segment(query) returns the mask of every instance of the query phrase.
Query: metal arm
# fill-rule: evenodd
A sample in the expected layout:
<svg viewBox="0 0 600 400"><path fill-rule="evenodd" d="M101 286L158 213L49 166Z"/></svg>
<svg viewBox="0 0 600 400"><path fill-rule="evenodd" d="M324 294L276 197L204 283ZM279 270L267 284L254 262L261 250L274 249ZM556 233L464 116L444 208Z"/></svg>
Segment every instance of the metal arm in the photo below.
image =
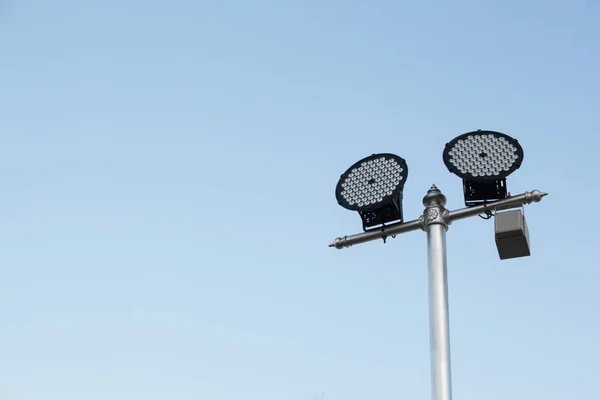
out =
<svg viewBox="0 0 600 400"><path fill-rule="evenodd" d="M534 202L540 202L542 198L548 194L536 190L518 195L509 197L505 199L483 205L463 208L453 211L446 211L444 217L447 225L454 221L499 210L513 208ZM388 238L400 234L421 229L425 230L422 216L417 219L408 222L392 224L384 227L349 236L339 237L328 245L337 249L342 249L353 245L375 240Z"/></svg>
<svg viewBox="0 0 600 400"><path fill-rule="evenodd" d="M534 191L524 193L516 196L513 196L487 204L472 207L468 207L461 209L449 212L446 218L447 218L448 222L452 222L456 220L464 219L473 216L484 214L489 211L492 212L517 207L535 202L540 202L542 198L549 194L538 190L532 190Z"/></svg>

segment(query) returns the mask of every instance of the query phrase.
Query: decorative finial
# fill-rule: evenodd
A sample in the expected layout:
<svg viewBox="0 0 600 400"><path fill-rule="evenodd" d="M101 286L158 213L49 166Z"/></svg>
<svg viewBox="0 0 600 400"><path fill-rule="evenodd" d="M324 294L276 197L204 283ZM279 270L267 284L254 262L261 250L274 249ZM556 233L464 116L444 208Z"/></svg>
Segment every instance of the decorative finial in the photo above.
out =
<svg viewBox="0 0 600 400"><path fill-rule="evenodd" d="M423 205L427 207L431 205L437 205L444 206L446 203L446 198L437 187L434 183L429 190L427 194L423 199Z"/></svg>
<svg viewBox="0 0 600 400"><path fill-rule="evenodd" d="M549 194L545 192L541 192L538 190L534 190L531 192L525 193L529 195L528 196L527 202L528 204L532 202L540 202L542 198L548 195Z"/></svg>

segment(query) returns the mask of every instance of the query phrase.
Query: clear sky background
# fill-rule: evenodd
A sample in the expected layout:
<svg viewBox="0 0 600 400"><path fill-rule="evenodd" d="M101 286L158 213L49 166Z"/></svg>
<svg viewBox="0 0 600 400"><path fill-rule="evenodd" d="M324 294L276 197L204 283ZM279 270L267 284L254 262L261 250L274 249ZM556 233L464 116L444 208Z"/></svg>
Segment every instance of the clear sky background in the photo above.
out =
<svg viewBox="0 0 600 400"><path fill-rule="evenodd" d="M393 152L405 158L410 166L403 205L407 219L419 217L422 197L433 182L446 193L451 210L463 206L461 180L446 170L440 158L445 142L475 128L497 130L518 138L525 150L524 164L507 181L513 195L536 188L551 193L543 202L526 207L533 256L500 262L494 243L492 222L475 218L453 224L448 234L448 247L454 399L464 400L596 399L600 352L600 268L597 224L600 81L600 6L594 1L265 1L3 0L0 4L0 396L1 400L158 400L309 400L323 392L325 400L430 399L426 237L421 231L340 251L326 247L337 236L362 231L359 216L338 206L333 193L339 175L356 160L376 152Z"/></svg>

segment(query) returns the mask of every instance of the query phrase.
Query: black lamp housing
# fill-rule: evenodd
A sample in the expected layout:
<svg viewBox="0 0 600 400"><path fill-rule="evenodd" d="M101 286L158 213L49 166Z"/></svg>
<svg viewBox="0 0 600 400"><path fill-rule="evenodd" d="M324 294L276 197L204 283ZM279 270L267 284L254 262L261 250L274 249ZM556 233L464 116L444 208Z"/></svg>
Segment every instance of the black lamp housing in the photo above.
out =
<svg viewBox="0 0 600 400"><path fill-rule="evenodd" d="M449 171L462 178L465 206L475 206L507 198L508 194L506 182L506 177L520 167L523 160L524 152L517 140L505 134L499 132L477 130L460 135L445 145L443 153L443 160Z"/></svg>
<svg viewBox="0 0 600 400"><path fill-rule="evenodd" d="M364 231L372 227L385 224L394 221L403 222L403 211L402 207L403 189L408 173L406 161L399 156L389 153L378 153L362 159L351 166L340 178L336 187L335 195L338 202L344 208L358 212L361 218Z"/></svg>
<svg viewBox="0 0 600 400"><path fill-rule="evenodd" d="M384 225L389 222L404 222L403 216L402 199L403 195L401 191L397 197L392 199L388 204L384 206L371 211L358 211L358 212L362 219L363 231L365 231L370 227L381 225Z"/></svg>

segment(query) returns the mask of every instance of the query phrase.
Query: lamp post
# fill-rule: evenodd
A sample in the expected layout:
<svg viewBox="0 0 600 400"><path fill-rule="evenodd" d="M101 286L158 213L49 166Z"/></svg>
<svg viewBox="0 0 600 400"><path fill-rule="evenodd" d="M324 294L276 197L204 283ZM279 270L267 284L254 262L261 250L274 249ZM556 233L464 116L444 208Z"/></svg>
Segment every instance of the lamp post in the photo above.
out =
<svg viewBox="0 0 600 400"><path fill-rule="evenodd" d="M422 221L422 226L427 233L428 265L429 299L430 345L432 394L432 398L436 400L451 400L451 377L450 352L448 294L446 254L446 232L448 225L445 216L447 212L445 208L446 198L433 184L427 194L423 199L424 211Z"/></svg>
<svg viewBox="0 0 600 400"><path fill-rule="evenodd" d="M387 238L412 231L421 230L427 232L431 375L431 400L452 400L446 245L446 232L453 221L484 215L489 219L500 211L538 202L548 194L535 190L514 196L507 195L505 177L521 166L523 151L517 141L501 133L490 131L476 131L459 136L447 145L444 151L444 161L451 171L462 177L466 208L450 211L445 208L446 198L434 184L423 198L424 213L417 219L406 222L402 220L402 191L407 175L406 163L402 158L386 153L369 157L358 162L342 175L336 190L337 201L344 207L359 212L363 221L363 232L349 236L338 237L328 246L340 249L375 240ZM386 158L400 161L403 167L400 171L406 170L401 178L395 178L393 173L386 173L388 168ZM501 250L501 258L517 257L529 254L528 236L524 231L526 253L520 252ZM383 226L366 230L365 221L374 221ZM510 232L512 220L503 219L502 230ZM508 247L524 243L521 237L508 243ZM526 230L523 215L518 214L522 220L519 226ZM400 211L393 215L388 210L393 206ZM370 159L381 160L380 164L368 163ZM372 218L365 218L365 211L372 213ZM393 220L400 220L389 225L384 224ZM498 243L498 226L496 232Z"/></svg>
<svg viewBox="0 0 600 400"><path fill-rule="evenodd" d="M445 208L446 198L434 184L423 199L424 208L423 215L415 220L404 223L397 223L350 236L338 237L328 246L340 249L362 243L380 239L385 239L404 233L421 229L427 233L429 296L429 309L432 400L451 400L451 374L449 328L448 294L446 249L446 232L453 221L464 219L479 215L491 213L508 208L519 207L534 202L538 202L548 194L535 190L487 204L450 211Z"/></svg>

